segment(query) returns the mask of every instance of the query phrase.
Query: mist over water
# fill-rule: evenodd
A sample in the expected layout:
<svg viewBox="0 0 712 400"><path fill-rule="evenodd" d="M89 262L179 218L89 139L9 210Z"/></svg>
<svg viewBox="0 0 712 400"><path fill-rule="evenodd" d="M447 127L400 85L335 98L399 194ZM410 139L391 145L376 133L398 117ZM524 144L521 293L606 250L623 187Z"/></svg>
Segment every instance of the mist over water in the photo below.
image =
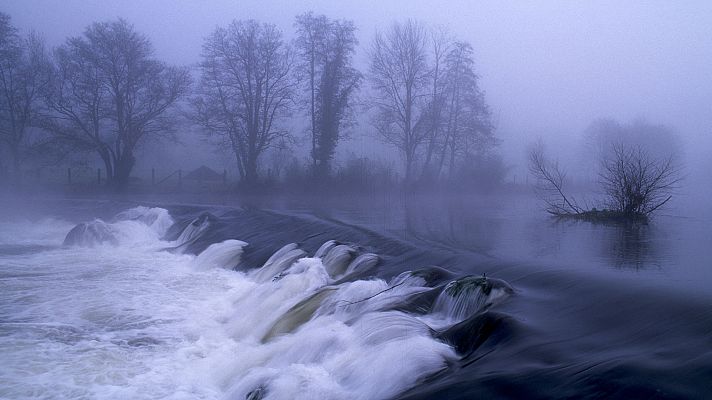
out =
<svg viewBox="0 0 712 400"><path fill-rule="evenodd" d="M251 208L177 206L167 208L132 207L124 202L103 203L100 220L90 201L58 202L53 216L30 213L5 218L2 224L0 346L3 350L2 397L97 398L361 398L490 396L521 397L535 389L544 397L608 394L613 397L646 396L661 390L673 397L689 396L709 390L709 353L700 350L709 346L710 315L709 272L698 221L672 213L639 228L548 221L531 212L527 198L486 196L467 200L395 196L369 199L301 203L295 198L262 200L263 211ZM80 222L103 223L115 240L83 229L82 240L67 234ZM360 266L368 252L374 253L379 268ZM445 274L429 266L434 264L452 271ZM556 384L556 394L541 387Z"/></svg>
<svg viewBox="0 0 712 400"><path fill-rule="evenodd" d="M661 3L600 1L588 3L555 1L509 4L493 1L295 1L217 0L211 2L30 0L0 4L0 399L567 399L697 399L712 394L712 219L709 151L712 141L712 2Z"/></svg>
<svg viewBox="0 0 712 400"><path fill-rule="evenodd" d="M229 241L211 245L197 257L167 250L201 236L190 233L194 225L189 224L175 241L161 241L168 217L164 210L140 207L119 214L105 226L116 239L111 241L91 230L82 230L83 239L67 236L68 245L59 246L71 224L62 221L42 220L43 226L54 234L32 239L32 223L21 221L3 225L3 233L13 229L21 238L3 237L3 262L2 341L4 357L2 396L12 398L39 397L142 398L245 398L251 391L263 391L273 398L388 398L457 359L452 348L432 338L426 324L395 310L372 316L391 304L399 304L407 294L425 290L422 279L401 280L399 288L370 306L350 306L389 287L385 280L357 281L330 288L334 292L316 309L314 317L292 322L292 334L264 340L270 326L295 304L333 281L321 259L307 257L290 246L271 257L260 270L243 273L230 270L237 262L245 242ZM339 259L327 255L322 260L329 265ZM404 365L394 369L393 356ZM400 353L403 346L413 349L407 354ZM48 247L37 252L38 244ZM410 326L423 327L414 332Z"/></svg>

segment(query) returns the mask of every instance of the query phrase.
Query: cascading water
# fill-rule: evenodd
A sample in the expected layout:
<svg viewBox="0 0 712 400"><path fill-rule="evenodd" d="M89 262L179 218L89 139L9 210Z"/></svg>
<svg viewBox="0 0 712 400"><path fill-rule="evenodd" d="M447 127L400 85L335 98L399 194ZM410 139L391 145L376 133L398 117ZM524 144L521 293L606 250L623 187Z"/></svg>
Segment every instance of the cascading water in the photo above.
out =
<svg viewBox="0 0 712 400"><path fill-rule="evenodd" d="M356 250L351 246L343 244L339 244L329 248L328 252L322 257L322 259L328 273L333 277L341 276L345 273L355 254L356 254Z"/></svg>
<svg viewBox="0 0 712 400"><path fill-rule="evenodd" d="M68 233L63 243L66 245L76 245L89 247L106 243L113 244L118 244L118 240L115 236L114 230L104 221L98 219L93 221L79 224Z"/></svg>
<svg viewBox="0 0 712 400"><path fill-rule="evenodd" d="M438 297L433 307L433 313L444 317L444 321L451 324L460 322L471 316L476 314L513 293L512 287L500 280L488 278L484 276L467 276L450 282L444 288Z"/></svg>
<svg viewBox="0 0 712 400"><path fill-rule="evenodd" d="M251 276L255 281L264 282L273 279L280 278L282 273L288 268L297 260L306 256L306 252L299 250L294 242L290 244L286 245L272 255L262 267L251 274Z"/></svg>
<svg viewBox="0 0 712 400"><path fill-rule="evenodd" d="M222 268L233 269L239 264L243 249L248 244L238 240L231 239L218 243L212 244L205 250L196 257L193 263L198 269Z"/></svg>
<svg viewBox="0 0 712 400"><path fill-rule="evenodd" d="M190 244L196 240L207 231L211 224L212 215L205 213L198 217L190 221L190 222L181 232L177 239L174 241L175 249L181 251Z"/></svg>
<svg viewBox="0 0 712 400"><path fill-rule="evenodd" d="M380 260L377 254L370 253L366 253L360 255L349 264L344 274L346 278L353 276L357 274L363 274L371 272L377 265Z"/></svg>
<svg viewBox="0 0 712 400"><path fill-rule="evenodd" d="M337 245L337 242L334 240L328 240L320 246L318 250L315 252L314 257L319 258L323 258L331 249Z"/></svg>
<svg viewBox="0 0 712 400"><path fill-rule="evenodd" d="M139 221L153 229L161 238L175 222L167 210L162 208L156 207L151 208L140 206L118 213L114 219L117 221L128 220L134 220Z"/></svg>
<svg viewBox="0 0 712 400"><path fill-rule="evenodd" d="M5 365L0 370L0 397L170 398L291 399L377 399L393 397L451 365L459 358L453 347L436 334L511 291L508 285L488 278L484 283L472 277L456 280L439 289L432 287L448 272L437 269L403 273L387 281L370 275L380 260L376 254L363 252L356 246L327 241L311 257L295 243L284 245L261 266L245 265L241 259L247 243L235 238L214 243L196 256L165 251L169 248L179 248L210 231L211 219L203 216L191 220L173 242L162 240L173 220L164 209L139 207L120 213L110 224L99 220L84 226L100 226L115 239L95 242L98 229L81 228L67 237L66 246L55 246L38 254L6 256L0 274L36 274L20 287L3 290L0 311L0 345ZM429 314L405 311L411 298L442 289ZM63 241L58 234L54 243Z"/></svg>

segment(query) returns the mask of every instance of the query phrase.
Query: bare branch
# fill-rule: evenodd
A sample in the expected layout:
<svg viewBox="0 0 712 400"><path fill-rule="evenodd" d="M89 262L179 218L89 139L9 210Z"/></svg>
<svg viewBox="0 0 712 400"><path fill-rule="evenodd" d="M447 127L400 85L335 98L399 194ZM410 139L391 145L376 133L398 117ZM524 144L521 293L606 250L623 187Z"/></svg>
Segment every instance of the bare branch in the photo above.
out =
<svg viewBox="0 0 712 400"><path fill-rule="evenodd" d="M546 211L556 216L582 213L583 209L578 206L575 201L569 199L565 194L563 188L565 177L565 173L559 168L558 163L554 163L545 158L543 143L539 142L530 149L529 156L529 168L530 172L537 180L536 188L539 196L546 204Z"/></svg>

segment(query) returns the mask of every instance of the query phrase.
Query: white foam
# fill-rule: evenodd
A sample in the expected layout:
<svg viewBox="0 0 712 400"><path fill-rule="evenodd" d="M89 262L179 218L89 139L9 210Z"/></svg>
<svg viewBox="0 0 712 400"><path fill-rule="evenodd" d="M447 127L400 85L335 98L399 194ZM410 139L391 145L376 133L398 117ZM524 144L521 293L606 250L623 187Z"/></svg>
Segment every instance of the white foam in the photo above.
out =
<svg viewBox="0 0 712 400"><path fill-rule="evenodd" d="M309 258L295 245L285 246L260 268L246 274L224 269L238 262L245 242L230 240L212 245L197 257L160 251L170 243L160 241L160 229L137 218L126 218L109 225L117 232L118 246L57 248L28 256L9 256L0 265L0 274L29 274L8 282L0 294L0 352L4 361L0 372L0 398L217 399L243 399L250 392L261 387L266 399L375 399L393 397L446 366L457 356L451 347L434 339L422 318L391 310L410 295L424 290L422 279L401 279L390 282L378 279L349 282L336 286L320 257ZM327 287L330 291L314 315L292 331L261 341L276 321L295 305ZM37 231L31 226L16 226L22 236L32 237Z"/></svg>
<svg viewBox="0 0 712 400"><path fill-rule="evenodd" d="M453 281L448 284L440 294L433 305L433 316L441 320L440 322L432 322L433 325L444 326L458 323L481 311L486 307L494 304L506 299L509 295L505 287L495 286L490 286L489 290L486 294L480 285L471 284L464 285L458 290L454 290L458 281Z"/></svg>
<svg viewBox="0 0 712 400"><path fill-rule="evenodd" d="M151 208L143 206L139 206L124 211L118 214L115 218L117 220L137 220L152 228L157 233L159 237L163 236L174 222L174 221L167 210L162 208L156 207Z"/></svg>
<svg viewBox="0 0 712 400"><path fill-rule="evenodd" d="M24 219L8 221L0 221L0 243L7 245L60 245L67 233L75 224L60 219L48 217L37 220Z"/></svg>
<svg viewBox="0 0 712 400"><path fill-rule="evenodd" d="M167 210L160 208L136 207L117 214L112 224L99 219L78 225L84 228L83 231L77 232L72 243L74 245L89 247L112 245L134 246L154 248L158 246L161 238L173 222Z"/></svg>
<svg viewBox="0 0 712 400"><path fill-rule="evenodd" d="M232 239L218 243L212 244L194 259L193 264L197 269L224 268L232 268L238 265L244 248L248 243L241 241Z"/></svg>
<svg viewBox="0 0 712 400"><path fill-rule="evenodd" d="M331 249L337 245L336 241L334 240L328 240L320 246L320 248L315 252L314 257L319 258L323 258Z"/></svg>
<svg viewBox="0 0 712 400"><path fill-rule="evenodd" d="M291 243L284 246L270 257L261 268L254 271L250 274L251 278L258 282L265 282L273 279L290 267L295 261L306 256L306 252L298 249L296 243Z"/></svg>
<svg viewBox="0 0 712 400"><path fill-rule="evenodd" d="M348 245L342 245L344 244L331 247L328 248L328 252L322 257L323 262L327 270L332 277L340 276L344 274L353 257L356 252L354 248Z"/></svg>

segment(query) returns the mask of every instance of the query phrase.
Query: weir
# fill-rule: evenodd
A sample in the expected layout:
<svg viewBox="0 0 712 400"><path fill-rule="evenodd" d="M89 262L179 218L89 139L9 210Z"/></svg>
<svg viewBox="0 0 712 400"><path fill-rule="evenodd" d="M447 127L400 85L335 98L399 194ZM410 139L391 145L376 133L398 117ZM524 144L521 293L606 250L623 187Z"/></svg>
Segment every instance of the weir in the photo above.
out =
<svg viewBox="0 0 712 400"><path fill-rule="evenodd" d="M227 396L237 398L260 398L271 395L278 397L291 381L304 379L298 365L308 365L326 374L324 382L313 381L314 390L333 390L337 397L350 398L364 397L364 385L374 388L366 391L367 397L390 397L449 367L462 356L469 355L491 334L492 320L478 315L515 293L506 282L482 276L467 276L455 278L453 273L440 267L405 270L389 279L377 278L381 257L376 253L363 250L359 245L327 240L320 245L312 258L296 243L287 243L277 250L261 265L254 265L242 259L245 249L254 247L237 237L211 243L196 255L181 254L189 259L188 267L196 273L227 270L235 288L220 320L228 339L241 347L253 342L244 361L237 360L229 365ZM119 213L110 224L99 220L86 224L80 224L68 234L67 245L85 245L104 232L116 235L111 244L117 248L131 244L137 235L152 241L151 252L167 248L178 257L189 244L217 237L212 231L219 224L225 233L225 223L210 213L175 222L164 209L138 207ZM143 335L141 342L159 347L164 341ZM393 360L399 360L398 368L394 369ZM142 229L148 233L137 234Z"/></svg>

